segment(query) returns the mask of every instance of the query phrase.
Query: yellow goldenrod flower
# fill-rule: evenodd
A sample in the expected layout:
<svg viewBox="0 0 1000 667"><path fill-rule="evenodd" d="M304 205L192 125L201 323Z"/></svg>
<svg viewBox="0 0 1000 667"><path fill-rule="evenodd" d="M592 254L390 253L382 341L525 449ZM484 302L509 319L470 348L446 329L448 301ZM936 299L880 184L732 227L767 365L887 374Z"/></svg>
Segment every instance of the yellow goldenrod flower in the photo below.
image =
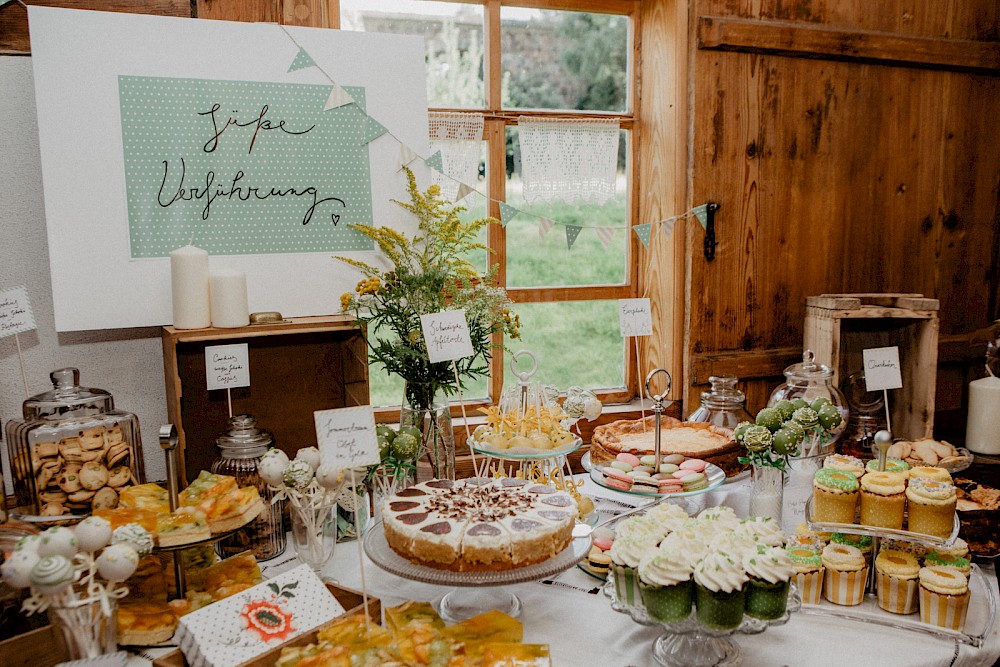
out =
<svg viewBox="0 0 1000 667"><path fill-rule="evenodd" d="M343 311L347 311L350 308L352 300L352 295L349 293L343 293L340 298L341 308Z"/></svg>

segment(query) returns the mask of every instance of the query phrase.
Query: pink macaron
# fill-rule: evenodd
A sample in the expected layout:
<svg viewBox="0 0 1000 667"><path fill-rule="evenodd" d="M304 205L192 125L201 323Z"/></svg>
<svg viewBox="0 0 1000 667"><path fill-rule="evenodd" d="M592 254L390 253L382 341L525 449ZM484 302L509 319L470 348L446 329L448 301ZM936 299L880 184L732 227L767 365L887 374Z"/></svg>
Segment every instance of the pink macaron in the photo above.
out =
<svg viewBox="0 0 1000 667"><path fill-rule="evenodd" d="M595 537L592 542L593 546L595 546L603 551L608 551L612 546L614 541L613 538L601 537Z"/></svg>
<svg viewBox="0 0 1000 667"><path fill-rule="evenodd" d="M634 468L640 466L641 464L639 457L628 453L620 453L616 456L616 460L627 463Z"/></svg>
<svg viewBox="0 0 1000 667"><path fill-rule="evenodd" d="M624 491L629 491L633 485L629 482L626 482L621 480L610 477L605 477L605 485L609 488Z"/></svg>
<svg viewBox="0 0 1000 667"><path fill-rule="evenodd" d="M683 485L683 481L679 478L673 477L667 477L669 478L658 479L658 484L661 488L666 487L679 487Z"/></svg>
<svg viewBox="0 0 1000 667"><path fill-rule="evenodd" d="M613 479L631 484L633 480L628 474L615 468L605 467L602 471L606 479Z"/></svg>
<svg viewBox="0 0 1000 667"><path fill-rule="evenodd" d="M692 473L693 471L686 469L680 469L671 474L673 477L679 479L683 477Z"/></svg>
<svg viewBox="0 0 1000 667"><path fill-rule="evenodd" d="M683 488L679 486L674 486L660 486L658 490L659 494L663 495L683 492Z"/></svg>
<svg viewBox="0 0 1000 667"><path fill-rule="evenodd" d="M679 465L680 470L684 470L696 472L703 472L707 464L705 460L696 459L687 459Z"/></svg>

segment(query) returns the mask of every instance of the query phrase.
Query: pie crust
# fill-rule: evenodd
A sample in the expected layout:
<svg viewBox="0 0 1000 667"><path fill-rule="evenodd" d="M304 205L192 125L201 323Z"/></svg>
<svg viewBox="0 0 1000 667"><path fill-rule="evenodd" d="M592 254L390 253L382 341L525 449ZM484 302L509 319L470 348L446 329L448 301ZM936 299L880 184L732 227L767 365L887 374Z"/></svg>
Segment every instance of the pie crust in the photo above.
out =
<svg viewBox="0 0 1000 667"><path fill-rule="evenodd" d="M661 454L678 454L688 457L701 459L721 467L730 478L747 468L737 460L742 453L742 448L735 441L732 430L701 422L688 422L665 416L661 416ZM639 420L619 421L597 427L594 431L591 446L591 462L597 465L613 460L619 453L628 453L641 456L653 453L655 444L655 414Z"/></svg>

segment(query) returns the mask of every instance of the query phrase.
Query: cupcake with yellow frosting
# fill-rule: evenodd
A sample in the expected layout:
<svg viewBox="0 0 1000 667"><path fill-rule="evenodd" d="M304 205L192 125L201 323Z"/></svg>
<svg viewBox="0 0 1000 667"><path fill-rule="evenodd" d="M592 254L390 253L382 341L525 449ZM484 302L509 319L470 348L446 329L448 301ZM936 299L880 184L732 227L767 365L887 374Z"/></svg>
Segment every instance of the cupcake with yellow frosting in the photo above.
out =
<svg viewBox="0 0 1000 667"><path fill-rule="evenodd" d="M844 523L849 524L854 522L858 497L859 482L857 478L849 472L823 468L816 472L813 484L813 521L827 523Z"/></svg>
<svg viewBox="0 0 1000 667"><path fill-rule="evenodd" d="M917 592L919 581L920 566L915 556L905 552L883 549L875 560L877 596L878 606L886 611L897 614L912 614L918 610Z"/></svg>
<svg viewBox="0 0 1000 667"><path fill-rule="evenodd" d="M957 569L968 578L971 571L971 563L968 558L952 554L935 551L929 551L924 558L924 565L931 567L952 567Z"/></svg>
<svg viewBox="0 0 1000 667"><path fill-rule="evenodd" d="M795 571L794 578L795 584L801 595L803 604L811 604L815 605L820 603L825 569L823 565L822 558L819 551L805 547L787 547L786 551Z"/></svg>
<svg viewBox="0 0 1000 667"><path fill-rule="evenodd" d="M866 525L901 530L903 526L906 482L900 475L888 472L872 472L863 476L860 480L860 523Z"/></svg>
<svg viewBox="0 0 1000 667"><path fill-rule="evenodd" d="M970 594L966 577L956 569L948 567L923 567L919 573L919 606L921 622L961 632L964 627L967 615Z"/></svg>
<svg viewBox="0 0 1000 667"><path fill-rule="evenodd" d="M909 469L909 479L921 478L931 479L935 481L952 483L952 478L949 472L943 468L928 466L914 466Z"/></svg>
<svg viewBox="0 0 1000 667"><path fill-rule="evenodd" d="M822 551L822 562L826 570L825 575L823 597L834 604L849 606L860 604L863 599L867 580L868 568L862 552L858 549L848 545L831 543Z"/></svg>
<svg viewBox="0 0 1000 667"><path fill-rule="evenodd" d="M935 536L941 538L949 538L954 528L954 521L957 499L955 487L951 484L922 478L910 480L906 490L908 505L908 531Z"/></svg>
<svg viewBox="0 0 1000 667"><path fill-rule="evenodd" d="M936 546L931 549L927 549L921 556L922 556L931 551L941 554L945 554L958 557L968 558L969 554L969 550L967 542L960 537L957 537L951 545L947 547L943 546Z"/></svg>
<svg viewBox="0 0 1000 667"><path fill-rule="evenodd" d="M844 533L833 533L831 537L830 543L842 544L854 547L861 551L867 566L871 567L873 556L874 539L868 535Z"/></svg>
<svg viewBox="0 0 1000 667"><path fill-rule="evenodd" d="M860 458L842 454L833 454L826 457L823 462L823 467L825 468L849 472L859 479L865 472L865 465Z"/></svg>
<svg viewBox="0 0 1000 667"><path fill-rule="evenodd" d="M886 461L884 473L887 472L900 475L905 479L909 477L910 466L905 460L888 457ZM878 472L878 458L867 461L866 468L866 473Z"/></svg>

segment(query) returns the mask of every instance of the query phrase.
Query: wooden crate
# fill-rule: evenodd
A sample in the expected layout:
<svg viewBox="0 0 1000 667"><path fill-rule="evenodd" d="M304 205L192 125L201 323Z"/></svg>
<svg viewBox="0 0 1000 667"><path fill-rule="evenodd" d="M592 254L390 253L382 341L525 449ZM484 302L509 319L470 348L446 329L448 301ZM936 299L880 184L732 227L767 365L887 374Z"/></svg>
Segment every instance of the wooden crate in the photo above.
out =
<svg viewBox="0 0 1000 667"><path fill-rule="evenodd" d="M215 439L227 429L228 412L226 390L207 391L205 375L205 347L215 345L248 343L251 386L231 390L233 414L250 414L257 418L259 426L274 435L276 445L292 456L300 448L316 444L313 411L361 405L369 403L367 352L363 331L347 316L292 318L279 324L254 325L233 329L179 330L169 326L162 329L163 356L169 420L178 428L182 463L181 476L191 480L203 469L208 469L216 454Z"/></svg>
<svg viewBox="0 0 1000 667"><path fill-rule="evenodd" d="M315 642L319 628L299 636L271 649L254 659L244 663L239 667L269 667L275 664L283 648L304 645ZM361 592L327 582L327 587L338 601L346 610L344 616L350 616L364 613L363 597ZM187 667L188 663L184 659L183 653L178 649L155 659L152 663L154 667ZM381 606L379 598L368 595L368 614L373 623L381 624Z"/></svg>
<svg viewBox="0 0 1000 667"><path fill-rule="evenodd" d="M918 294L825 294L807 298L804 338L804 347L813 350L818 361L831 367L835 372L834 382L839 387L842 380L862 368L862 350L870 348L898 346L902 374L903 388L890 392L890 408L894 436L908 438L931 437L933 432L938 345L938 301Z"/></svg>

